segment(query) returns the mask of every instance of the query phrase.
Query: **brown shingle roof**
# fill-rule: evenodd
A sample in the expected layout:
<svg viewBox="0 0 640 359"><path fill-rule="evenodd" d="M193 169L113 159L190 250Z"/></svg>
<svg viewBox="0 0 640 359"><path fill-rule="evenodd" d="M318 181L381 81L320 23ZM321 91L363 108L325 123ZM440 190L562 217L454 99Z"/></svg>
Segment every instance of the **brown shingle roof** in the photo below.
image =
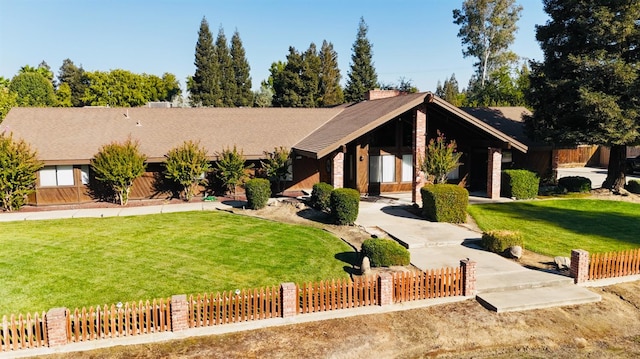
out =
<svg viewBox="0 0 640 359"><path fill-rule="evenodd" d="M478 119L509 136L514 140L522 143L528 146L532 146L536 145L530 138L525 135L524 121L523 115L532 115L530 111L524 107L488 107L478 108L464 107L460 109Z"/></svg>
<svg viewBox="0 0 640 359"><path fill-rule="evenodd" d="M290 147L341 112L344 108L318 109L267 108L60 108L13 108L0 126L0 131L5 129L28 142L37 151L40 159L52 164L86 164L103 144L126 140L128 136L140 142L140 149L152 161L161 160L168 150L187 140L199 141L207 149L210 156L234 144L243 151L247 159L263 158L263 151L270 151L277 146Z"/></svg>

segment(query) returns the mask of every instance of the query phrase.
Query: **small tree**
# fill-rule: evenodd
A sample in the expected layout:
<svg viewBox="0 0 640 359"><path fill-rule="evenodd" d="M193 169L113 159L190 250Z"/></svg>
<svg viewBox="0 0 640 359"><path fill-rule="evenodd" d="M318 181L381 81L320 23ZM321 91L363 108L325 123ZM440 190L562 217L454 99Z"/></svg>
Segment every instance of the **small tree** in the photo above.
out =
<svg viewBox="0 0 640 359"><path fill-rule="evenodd" d="M200 146L198 142L186 141L183 144L172 149L164 156L167 158L165 165L165 177L181 185L183 188L184 199L189 202L195 194L195 190L198 185L207 181L202 175L210 169L210 164L207 156L207 152L205 148Z"/></svg>
<svg viewBox="0 0 640 359"><path fill-rule="evenodd" d="M262 167L267 177L272 183L276 183L277 189L280 193L281 189L281 182L286 179L286 176L290 174L288 163L290 150L283 146L279 147L275 147L273 152L269 152L265 151L264 154L266 158L266 161L261 161Z"/></svg>
<svg viewBox="0 0 640 359"><path fill-rule="evenodd" d="M246 176L245 170L254 166L245 166L245 159L242 151L238 152L235 144L232 150L228 148L217 154L218 158L216 176L222 181L227 190L232 193L235 198L236 192L236 187L241 184Z"/></svg>
<svg viewBox="0 0 640 359"><path fill-rule="evenodd" d="M131 188L135 179L139 177L144 173L146 156L139 151L139 143L128 138L124 143L113 142L109 144L102 146L97 154L93 158L91 162L92 170L95 172L97 180L102 182L114 191L121 205L127 205Z"/></svg>
<svg viewBox="0 0 640 359"><path fill-rule="evenodd" d="M451 141L447 144L444 134L437 130L437 137L430 140L425 152L425 156L421 163L421 170L427 174L434 177L434 183L446 183L447 179L447 174L456 168L459 164L459 160L462 154L461 152L456 152L456 148L457 146L455 140Z"/></svg>
<svg viewBox="0 0 640 359"><path fill-rule="evenodd" d="M7 135L0 133L0 186L2 210L9 211L19 208L24 204L28 195L33 192L36 184L36 173L42 167L42 163L38 161L36 152L31 150L29 145L22 140L18 141L14 141L11 134Z"/></svg>

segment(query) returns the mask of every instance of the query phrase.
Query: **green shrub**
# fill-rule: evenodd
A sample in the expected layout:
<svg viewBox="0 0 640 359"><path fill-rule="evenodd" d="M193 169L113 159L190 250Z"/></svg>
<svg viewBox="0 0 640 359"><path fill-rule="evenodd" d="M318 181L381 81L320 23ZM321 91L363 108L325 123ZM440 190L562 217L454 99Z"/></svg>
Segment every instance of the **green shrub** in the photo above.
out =
<svg viewBox="0 0 640 359"><path fill-rule="evenodd" d="M558 184L569 192L575 192L586 193L590 192L592 185L591 180L585 177L579 176L571 176L567 177L563 177L558 180Z"/></svg>
<svg viewBox="0 0 640 359"><path fill-rule="evenodd" d="M492 252L497 253L502 253L509 248L513 246L521 246L524 250L524 242L523 237L521 233L516 231L500 230L494 230L492 231L484 232L482 236L482 247Z"/></svg>
<svg viewBox="0 0 640 359"><path fill-rule="evenodd" d="M376 267L401 266L410 265L410 254L408 250L394 240L377 238L372 238L364 241L362 245L362 254L370 259L371 266Z"/></svg>
<svg viewBox="0 0 640 359"><path fill-rule="evenodd" d="M330 204L331 212L336 224L343 225L350 225L354 223L358 215L360 194L357 190L348 188L339 188L332 191L330 195Z"/></svg>
<svg viewBox="0 0 640 359"><path fill-rule="evenodd" d="M311 206L319 210L324 211L328 211L330 208L330 195L334 188L331 184L321 182L313 185L313 188L310 200L311 202Z"/></svg>
<svg viewBox="0 0 640 359"><path fill-rule="evenodd" d="M260 209L265 207L271 195L271 188L270 181L266 179L260 178L255 178L250 180L245 183L245 187L246 195L248 203L248 207L252 209Z"/></svg>
<svg viewBox="0 0 640 359"><path fill-rule="evenodd" d="M636 180L630 180L626 186L625 186L628 191L632 193L639 194L640 194L640 181Z"/></svg>
<svg viewBox="0 0 640 359"><path fill-rule="evenodd" d="M456 185L448 184L425 185L421 190L423 209L423 214L428 220L440 222L461 223L466 223L466 209L468 205L468 199L469 195L467 190Z"/></svg>
<svg viewBox="0 0 640 359"><path fill-rule="evenodd" d="M521 169L519 170L503 170L502 187L503 191L502 195L506 197L520 199L531 199L536 197L538 193L539 181L539 177L533 172Z"/></svg>

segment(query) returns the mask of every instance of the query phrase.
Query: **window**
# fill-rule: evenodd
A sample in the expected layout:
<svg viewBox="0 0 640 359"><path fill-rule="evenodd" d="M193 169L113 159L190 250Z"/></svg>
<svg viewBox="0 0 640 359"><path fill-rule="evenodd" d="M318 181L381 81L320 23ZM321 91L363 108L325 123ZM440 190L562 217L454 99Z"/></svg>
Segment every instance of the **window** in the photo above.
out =
<svg viewBox="0 0 640 359"><path fill-rule="evenodd" d="M70 186L74 185L73 166L69 165L61 165L59 166L47 166L43 167L40 171L40 187L53 186ZM87 175L88 173L88 166L87 168Z"/></svg>
<svg viewBox="0 0 640 359"><path fill-rule="evenodd" d="M375 183L387 183L396 181L395 172L395 155L384 155L382 156L370 156L369 171L369 178L370 182Z"/></svg>
<svg viewBox="0 0 640 359"><path fill-rule="evenodd" d="M404 154L402 157L402 182L412 182L413 180L413 155L411 154Z"/></svg>
<svg viewBox="0 0 640 359"><path fill-rule="evenodd" d="M87 165L83 165L79 168L81 168L81 180L83 185L88 185L89 183L89 166Z"/></svg>

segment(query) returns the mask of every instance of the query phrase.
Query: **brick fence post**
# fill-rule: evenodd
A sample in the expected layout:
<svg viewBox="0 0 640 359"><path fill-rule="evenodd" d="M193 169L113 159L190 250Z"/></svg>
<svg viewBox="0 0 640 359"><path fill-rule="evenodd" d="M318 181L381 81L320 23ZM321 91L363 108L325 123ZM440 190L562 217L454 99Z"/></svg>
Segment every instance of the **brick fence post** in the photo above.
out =
<svg viewBox="0 0 640 359"><path fill-rule="evenodd" d="M187 299L187 294L181 295L173 295L170 302L171 322L171 330L174 332L185 330L189 328L189 305Z"/></svg>
<svg viewBox="0 0 640 359"><path fill-rule="evenodd" d="M393 276L389 273L381 273L378 277L378 305L383 306L393 304Z"/></svg>
<svg viewBox="0 0 640 359"><path fill-rule="evenodd" d="M68 344L67 321L67 308L55 308L49 310L46 314L46 326L48 342L48 347L57 347L62 346Z"/></svg>
<svg viewBox="0 0 640 359"><path fill-rule="evenodd" d="M295 316L297 313L298 300L298 296L297 289L295 283L289 283L282 283L280 286L280 290L281 316L284 318Z"/></svg>
<svg viewBox="0 0 640 359"><path fill-rule="evenodd" d="M467 258L460 261L460 265L462 270L462 291L464 296L472 296L476 295L477 290L476 285L476 271L477 263Z"/></svg>
<svg viewBox="0 0 640 359"><path fill-rule="evenodd" d="M581 249L577 249L571 251L570 274L574 279L574 284L579 284L588 281L589 277L589 252Z"/></svg>

